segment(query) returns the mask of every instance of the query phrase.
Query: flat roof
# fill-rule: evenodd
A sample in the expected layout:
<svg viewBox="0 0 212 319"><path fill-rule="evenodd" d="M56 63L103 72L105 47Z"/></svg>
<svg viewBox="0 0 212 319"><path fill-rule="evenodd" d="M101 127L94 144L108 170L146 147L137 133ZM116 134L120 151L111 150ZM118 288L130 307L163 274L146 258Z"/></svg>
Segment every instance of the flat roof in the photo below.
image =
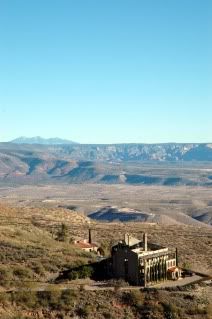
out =
<svg viewBox="0 0 212 319"><path fill-rule="evenodd" d="M151 250L145 251L141 248L135 248L137 249L132 249L131 251L137 254L139 258L142 257L154 257L156 255L168 254L168 248L163 248L156 250Z"/></svg>

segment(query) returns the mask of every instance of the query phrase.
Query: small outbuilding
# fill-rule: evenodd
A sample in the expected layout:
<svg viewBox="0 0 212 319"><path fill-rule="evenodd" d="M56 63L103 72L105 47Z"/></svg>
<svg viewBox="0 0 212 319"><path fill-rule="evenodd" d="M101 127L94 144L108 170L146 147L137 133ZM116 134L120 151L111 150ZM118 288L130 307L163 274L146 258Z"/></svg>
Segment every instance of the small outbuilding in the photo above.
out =
<svg viewBox="0 0 212 319"><path fill-rule="evenodd" d="M92 238L91 229L89 229L89 237L87 241L87 239L79 240L74 241L74 243L76 247L81 249L87 252L94 252L98 253L99 247L97 244L92 242Z"/></svg>
<svg viewBox="0 0 212 319"><path fill-rule="evenodd" d="M167 279L172 280L178 280L181 276L181 269L179 267L175 266L170 268L167 270Z"/></svg>
<svg viewBox="0 0 212 319"><path fill-rule="evenodd" d="M98 250L98 246L97 245L93 243L89 243L88 241L84 240L82 241L75 241L74 243L76 247L81 249L87 252L96 252L96 254Z"/></svg>

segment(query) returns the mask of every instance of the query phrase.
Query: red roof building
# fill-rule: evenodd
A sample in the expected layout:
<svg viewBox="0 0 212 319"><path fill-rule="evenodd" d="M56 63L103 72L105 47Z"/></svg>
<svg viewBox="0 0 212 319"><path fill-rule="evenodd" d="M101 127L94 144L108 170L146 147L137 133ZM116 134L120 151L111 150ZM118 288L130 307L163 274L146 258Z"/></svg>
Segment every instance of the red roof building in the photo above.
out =
<svg viewBox="0 0 212 319"><path fill-rule="evenodd" d="M89 243L85 240L83 241L75 241L75 245L76 247L88 252L93 252L91 251L97 252L98 248L98 246L97 245L93 243Z"/></svg>

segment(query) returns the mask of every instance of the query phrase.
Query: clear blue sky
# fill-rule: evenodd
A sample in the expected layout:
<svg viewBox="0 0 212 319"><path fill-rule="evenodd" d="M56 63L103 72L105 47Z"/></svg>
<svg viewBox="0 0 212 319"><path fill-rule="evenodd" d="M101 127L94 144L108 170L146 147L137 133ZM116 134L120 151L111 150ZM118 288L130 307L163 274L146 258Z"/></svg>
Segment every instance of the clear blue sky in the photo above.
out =
<svg viewBox="0 0 212 319"><path fill-rule="evenodd" d="M83 143L142 142L146 143L161 142L212 142L212 0L206 0L29 0L0 0L0 141L6 141L21 135L28 136L59 137L71 139Z"/></svg>

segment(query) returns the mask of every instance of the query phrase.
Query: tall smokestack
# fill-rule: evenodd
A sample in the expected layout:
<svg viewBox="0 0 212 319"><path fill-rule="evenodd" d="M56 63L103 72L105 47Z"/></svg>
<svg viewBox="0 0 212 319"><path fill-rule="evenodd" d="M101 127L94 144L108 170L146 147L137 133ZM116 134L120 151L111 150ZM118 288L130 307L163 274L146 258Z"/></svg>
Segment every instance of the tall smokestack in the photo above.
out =
<svg viewBox="0 0 212 319"><path fill-rule="evenodd" d="M147 251L148 249L147 237L147 233L144 233L143 236L143 247L144 251Z"/></svg>
<svg viewBox="0 0 212 319"><path fill-rule="evenodd" d="M89 227L89 242L91 245L92 241L91 229Z"/></svg>
<svg viewBox="0 0 212 319"><path fill-rule="evenodd" d="M176 248L175 255L176 261L176 265L178 268L178 248Z"/></svg>
<svg viewBox="0 0 212 319"><path fill-rule="evenodd" d="M130 235L127 233L126 232L124 238L125 244L129 246L130 240Z"/></svg>

